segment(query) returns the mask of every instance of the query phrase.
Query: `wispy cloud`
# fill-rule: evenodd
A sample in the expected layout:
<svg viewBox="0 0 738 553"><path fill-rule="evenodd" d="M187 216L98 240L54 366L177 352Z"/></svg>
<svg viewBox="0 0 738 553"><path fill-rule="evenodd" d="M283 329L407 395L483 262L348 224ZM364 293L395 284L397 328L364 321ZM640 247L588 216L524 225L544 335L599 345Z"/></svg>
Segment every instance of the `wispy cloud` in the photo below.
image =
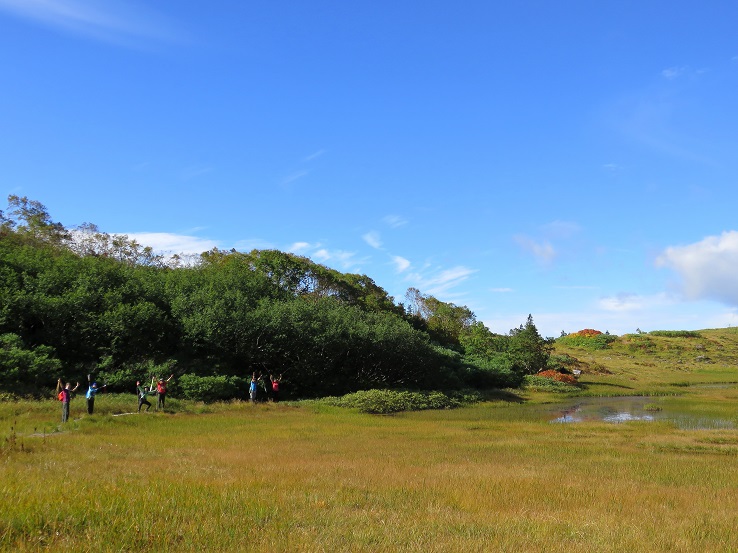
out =
<svg viewBox="0 0 738 553"><path fill-rule="evenodd" d="M538 261L544 264L550 264L555 258L557 254L553 246L547 241L537 241L525 235L516 235L513 238L516 243L526 252L533 255Z"/></svg>
<svg viewBox="0 0 738 553"><path fill-rule="evenodd" d="M357 271L363 265L367 263L367 258L357 258L355 252L340 250L330 250L326 248L322 248L312 253L311 257L316 261L333 266L338 266L341 270L348 271Z"/></svg>
<svg viewBox="0 0 738 553"><path fill-rule="evenodd" d="M284 178L281 183L282 185L286 185L296 181L308 175L309 171L305 170L301 170L293 173Z"/></svg>
<svg viewBox="0 0 738 553"><path fill-rule="evenodd" d="M0 0L0 10L31 21L79 35L106 42L130 46L139 46L141 41L180 42L183 37L181 31L177 30L159 14L140 4L94 0Z"/></svg>
<svg viewBox="0 0 738 553"><path fill-rule="evenodd" d="M326 150L322 149L319 150L307 156L302 159L303 162L307 162L312 161L320 157L326 153Z"/></svg>
<svg viewBox="0 0 738 553"><path fill-rule="evenodd" d="M738 306L738 281L735 277L735 271L738 266L738 231L727 231L718 236L709 236L698 242L690 245L668 247L656 260L657 266L670 268L678 274L681 280L681 287L686 297L693 300L704 299L716 300L732 306Z"/></svg>
<svg viewBox="0 0 738 553"><path fill-rule="evenodd" d="M661 71L661 75L668 80L672 80L684 75L687 70L687 67L671 67Z"/></svg>
<svg viewBox="0 0 738 553"><path fill-rule="evenodd" d="M362 236L363 240L371 247L379 250L382 246L382 242L379 233L375 231L370 231Z"/></svg>
<svg viewBox="0 0 738 553"><path fill-rule="evenodd" d="M477 270L462 266L457 266L449 269L445 269L430 273L412 273L407 276L406 280L425 293L436 296L440 296L448 293L450 289L457 286L469 278Z"/></svg>
<svg viewBox="0 0 738 553"><path fill-rule="evenodd" d="M383 222L389 226L393 228L398 228L407 224L407 221L403 218L397 215L388 215L383 218Z"/></svg>
<svg viewBox="0 0 738 553"><path fill-rule="evenodd" d="M509 293L515 291L511 288L505 287L501 287L497 288L491 288L490 291L494 293Z"/></svg>
<svg viewBox="0 0 738 553"><path fill-rule="evenodd" d="M394 263L396 272L401 273L407 270L411 266L411 262L405 258L400 256L392 256L392 262Z"/></svg>

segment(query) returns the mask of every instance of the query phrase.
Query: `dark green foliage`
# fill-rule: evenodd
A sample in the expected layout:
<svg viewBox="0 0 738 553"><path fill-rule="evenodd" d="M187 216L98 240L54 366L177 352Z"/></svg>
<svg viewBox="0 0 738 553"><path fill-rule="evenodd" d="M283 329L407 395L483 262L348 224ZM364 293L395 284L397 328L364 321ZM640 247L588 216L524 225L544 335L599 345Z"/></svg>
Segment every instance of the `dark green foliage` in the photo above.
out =
<svg viewBox="0 0 738 553"><path fill-rule="evenodd" d="M552 341L542 338L537 329L530 314L525 324L516 329L511 329L507 351L516 366L520 367L524 374L534 374L546 368L553 346Z"/></svg>
<svg viewBox="0 0 738 553"><path fill-rule="evenodd" d="M73 233L52 220L41 203L11 196L8 209L0 215L0 335L4 335L0 357L0 389L53 387L58 377L81 383L89 372L115 392L134 392L136 381L176 373L170 392L210 401L243 394L242 380L253 374L283 374L283 394L287 397L313 397L371 388L458 389L468 386L483 388L518 386L523 374L544 366L550 350L530 319L508 336L492 334L468 309L413 291L407 311L365 275L343 274L301 257L273 250L244 252L213 250L205 253L197 266L166 266L151 250L121 236L109 236L88 223Z"/></svg>
<svg viewBox="0 0 738 553"><path fill-rule="evenodd" d="M53 386L60 374L61 362L54 357L53 348L41 345L34 348L25 347L20 337L14 334L9 333L0 335L0 389L20 394L38 394L40 389Z"/></svg>
<svg viewBox="0 0 738 553"><path fill-rule="evenodd" d="M482 389L519 387L522 382L524 373L522 369L508 353L499 353L491 357L479 356L466 356L467 365L464 377L465 384L470 387Z"/></svg>

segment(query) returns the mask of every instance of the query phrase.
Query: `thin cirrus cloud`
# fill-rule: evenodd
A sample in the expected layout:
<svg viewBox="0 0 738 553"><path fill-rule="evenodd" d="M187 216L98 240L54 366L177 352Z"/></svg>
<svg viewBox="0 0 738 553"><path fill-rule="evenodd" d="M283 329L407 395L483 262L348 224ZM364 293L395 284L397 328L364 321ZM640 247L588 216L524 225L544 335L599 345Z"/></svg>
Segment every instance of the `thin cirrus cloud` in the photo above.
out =
<svg viewBox="0 0 738 553"><path fill-rule="evenodd" d="M656 260L656 266L672 269L680 276L682 290L686 298L693 300L715 300L731 306L738 306L738 281L735 277L735 269L738 264L738 231L727 231L718 236L709 236L698 242L689 245L668 247Z"/></svg>
<svg viewBox="0 0 738 553"><path fill-rule="evenodd" d="M183 38L181 31L177 30L159 14L140 4L94 0L0 0L0 10L30 21L61 30L101 41L131 46L146 41L180 42Z"/></svg>
<svg viewBox="0 0 738 553"><path fill-rule="evenodd" d="M383 218L383 222L392 228L398 228L407 224L407 220L397 215L388 215Z"/></svg>
<svg viewBox="0 0 738 553"><path fill-rule="evenodd" d="M429 275L418 273L409 274L406 280L412 283L416 287L432 295L440 296L448 293L450 289L457 286L468 279L477 270L462 266L457 266L452 268L439 271Z"/></svg>
<svg viewBox="0 0 738 553"><path fill-rule="evenodd" d="M369 231L371 232L366 233L362 236L363 240L370 246L375 249L379 249L382 247L382 243L381 238L378 232L374 231Z"/></svg>

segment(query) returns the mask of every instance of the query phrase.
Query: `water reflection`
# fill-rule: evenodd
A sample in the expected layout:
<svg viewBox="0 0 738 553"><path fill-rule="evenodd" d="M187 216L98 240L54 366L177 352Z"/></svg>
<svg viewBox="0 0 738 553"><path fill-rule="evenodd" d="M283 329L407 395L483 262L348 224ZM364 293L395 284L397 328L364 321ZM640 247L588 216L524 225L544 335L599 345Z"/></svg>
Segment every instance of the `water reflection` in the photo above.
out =
<svg viewBox="0 0 738 553"><path fill-rule="evenodd" d="M590 421L599 422L621 423L635 421L671 421L678 427L684 429L732 429L736 427L734 421L700 416L682 412L665 404L654 407L655 403L654 398L638 397L617 397L613 398L586 398L574 400L570 402L549 407L547 415L548 420L553 423L577 423Z"/></svg>

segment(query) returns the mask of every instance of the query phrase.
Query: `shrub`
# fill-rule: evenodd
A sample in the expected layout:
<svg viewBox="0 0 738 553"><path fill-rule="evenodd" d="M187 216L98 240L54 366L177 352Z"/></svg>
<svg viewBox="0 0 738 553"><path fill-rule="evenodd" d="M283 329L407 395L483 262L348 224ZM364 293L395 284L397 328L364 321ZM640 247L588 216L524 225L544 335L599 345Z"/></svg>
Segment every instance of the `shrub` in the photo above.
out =
<svg viewBox="0 0 738 553"><path fill-rule="evenodd" d="M649 335L654 336L668 337L677 338L700 338L701 334L696 331L688 331L682 330L680 331L653 331L649 332Z"/></svg>
<svg viewBox="0 0 738 553"><path fill-rule="evenodd" d="M577 384L576 378L570 374L565 374L551 369L539 372L536 376L549 379L568 384L573 385Z"/></svg>
<svg viewBox="0 0 738 553"><path fill-rule="evenodd" d="M559 393L569 393L573 391L573 386L567 383L536 375L525 375L525 387L530 390L539 391Z"/></svg>
<svg viewBox="0 0 738 553"><path fill-rule="evenodd" d="M236 398L244 395L247 387L246 380L242 378L233 376L207 376L203 377L192 374L184 374L179 379L179 388L183 396L187 399L202 401L208 403L221 400L226 400Z"/></svg>
<svg viewBox="0 0 738 553"><path fill-rule="evenodd" d="M579 347L591 350L598 350L607 349L610 343L617 340L617 336L603 333L599 331L591 329L585 329L578 332L559 337L556 342L564 346L575 347Z"/></svg>
<svg viewBox="0 0 738 553"><path fill-rule="evenodd" d="M361 391L339 397L322 398L322 402L334 406L357 409L361 412L376 414L386 414L404 411L435 409L445 409L458 407L463 404L481 400L481 396L477 394L446 394L437 391L425 392L416 392L372 389Z"/></svg>

